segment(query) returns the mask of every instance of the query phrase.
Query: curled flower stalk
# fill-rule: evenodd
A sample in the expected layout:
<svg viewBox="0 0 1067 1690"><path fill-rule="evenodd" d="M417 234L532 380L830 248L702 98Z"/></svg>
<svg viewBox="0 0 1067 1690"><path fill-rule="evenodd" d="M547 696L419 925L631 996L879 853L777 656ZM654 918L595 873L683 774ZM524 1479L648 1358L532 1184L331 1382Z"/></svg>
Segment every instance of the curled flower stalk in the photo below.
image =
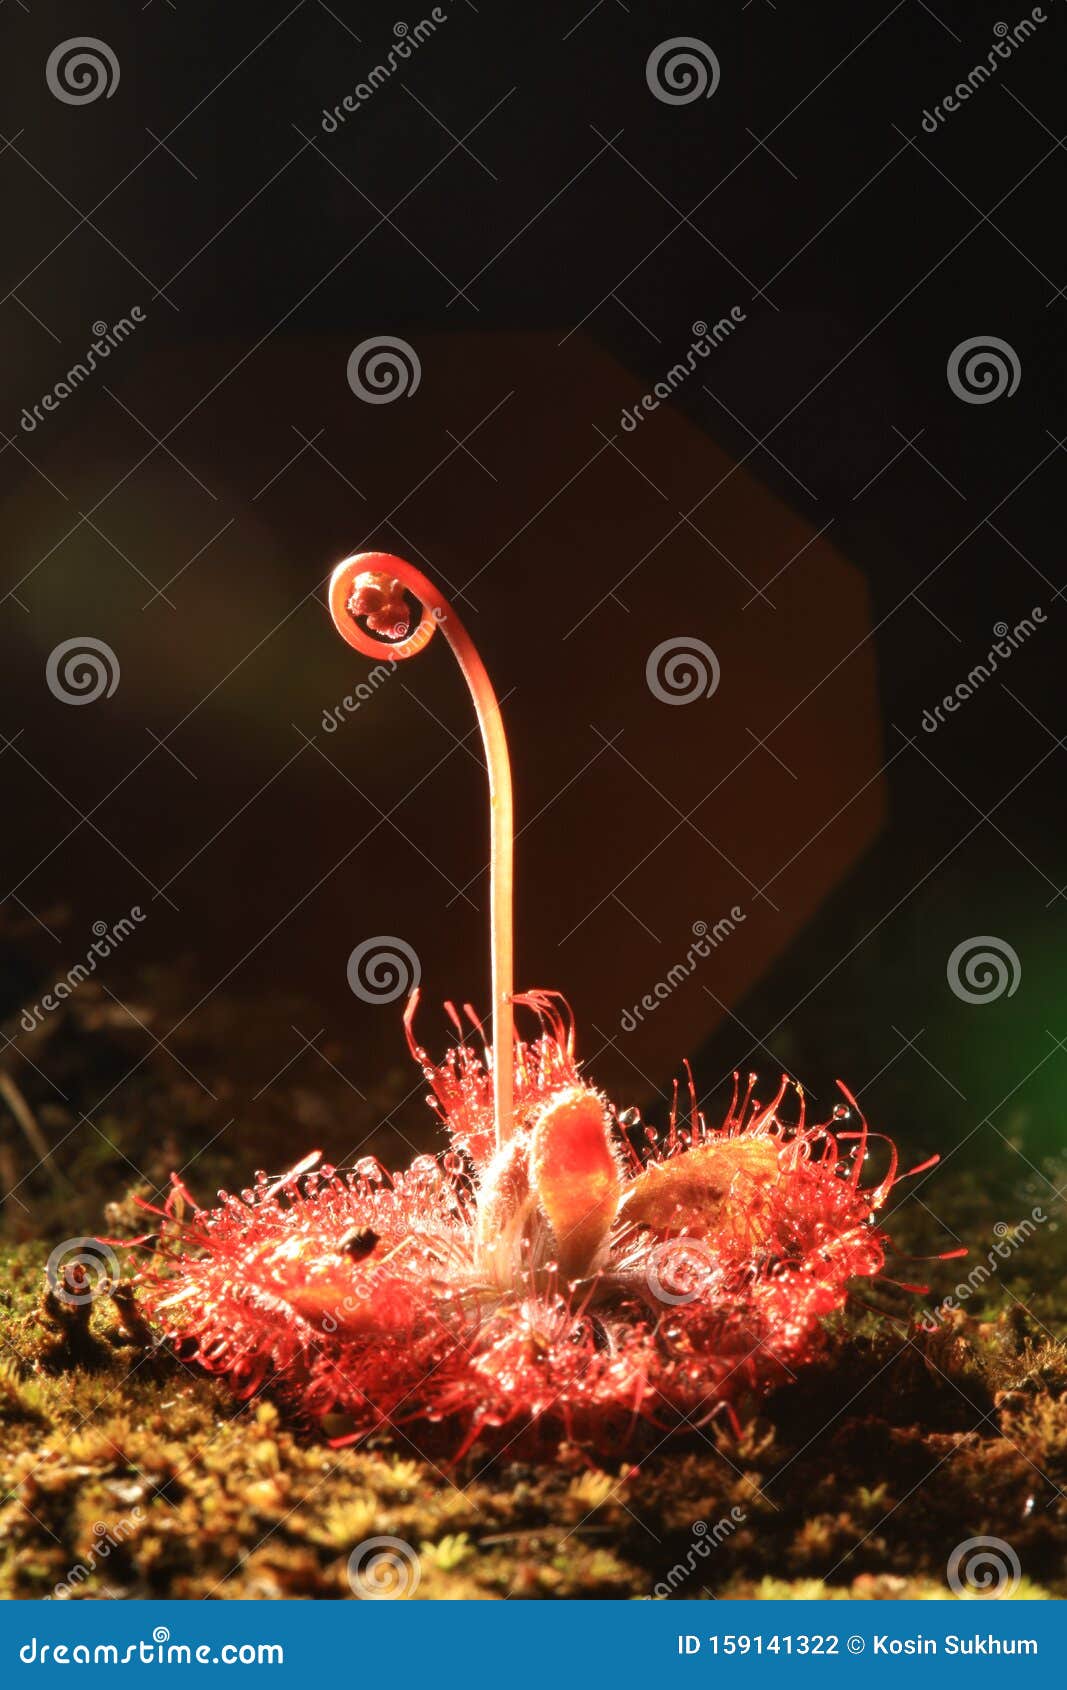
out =
<svg viewBox="0 0 1067 1690"><path fill-rule="evenodd" d="M498 699L477 649L454 609L427 577L406 561L386 553L365 553L350 556L336 566L329 585L329 606L334 625L345 640L364 655L379 660L385 650L393 660L404 660L424 650L439 627L457 658L474 703L486 759L490 799L491 970L493 1007L493 1078L495 1130L498 1147L512 1131L514 1017L513 1012L513 804L510 762ZM413 630L405 592L412 594L422 608Z"/></svg>
<svg viewBox="0 0 1067 1690"><path fill-rule="evenodd" d="M570 1013L556 993L512 991L512 786L499 706L483 665L455 612L425 576L400 559L377 553L346 558L330 581L330 613L347 642L371 658L415 656L440 626L460 662L476 706L488 765L492 816L492 1049L469 1008L470 1031L448 1005L459 1041L438 1061L414 1037L415 992L404 1017L410 1051L426 1077L444 1136L443 1154L418 1156L405 1172L390 1173L372 1158L339 1170L313 1152L279 1179L257 1174L253 1186L202 1209L175 1175L155 1233L133 1242L152 1251L137 1279L147 1313L180 1351L246 1397L269 1385L305 1423L320 1425L333 1442L353 1442L389 1425L442 1441L456 1460L479 1439L549 1456L565 1440L602 1454L625 1454L647 1433L654 1443L721 1414L734 1418L819 1353L825 1318L844 1308L856 1280L881 1281L890 1242L879 1216L900 1177L892 1144L883 1176L865 1184L873 1135L847 1089L828 1121L809 1123L803 1091L785 1078L766 1102L737 1080L726 1118L714 1128L700 1111L690 1079L689 1106L659 1134L593 1086L579 1065ZM536 1022L533 1036L515 1038L515 1008ZM408 595L421 606L414 626Z"/></svg>

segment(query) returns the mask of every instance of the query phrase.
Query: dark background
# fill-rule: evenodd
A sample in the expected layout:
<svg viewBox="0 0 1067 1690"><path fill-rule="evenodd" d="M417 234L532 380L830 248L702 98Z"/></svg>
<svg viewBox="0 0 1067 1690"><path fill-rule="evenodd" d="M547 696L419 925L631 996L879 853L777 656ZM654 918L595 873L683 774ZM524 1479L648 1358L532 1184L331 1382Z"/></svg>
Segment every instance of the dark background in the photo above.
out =
<svg viewBox="0 0 1067 1690"><path fill-rule="evenodd" d="M55 1102L49 1056L23 1060L18 1013L85 953L94 920L149 914L100 979L145 1022L137 1061L172 1044L202 1075L226 1073L225 1049L194 1059L185 1043L223 993L242 1003L252 1046L243 1092L203 1118L205 1143L226 1125L238 1166L255 1165L259 1101L283 1073L313 1089L329 1063L362 1091L396 1071L404 1137L430 1142L395 1005L362 1004L345 983L347 953L368 934L406 936L423 963L422 1039L440 1049L442 998L485 1000L485 819L468 704L439 641L329 737L320 720L367 671L323 616L323 578L347 550L377 547L405 554L454 589L506 702L520 810L519 984L558 987L572 997L590 1069L618 1101L659 1110L686 1053L714 1117L732 1067L797 1074L828 1113L837 1075L915 1156L950 1150L1011 1191L1060 1149L1065 1064L1062 636L1064 435L1064 7L1047 0L1048 20L934 136L920 122L1023 12L963 4L508 5L457 0L432 38L333 135L320 121L389 51L398 11L342 4L64 6L3 6L4 384L2 673L6 1059L27 1097ZM723 663L717 695L679 710L649 696L643 660L658 642L686 632L709 642ZM122 664L115 695L75 709L48 693L44 664L57 642L86 633L109 643ZM362 404L344 375L352 347L379 334L405 338L421 361L419 391L385 406ZM122 69L112 97L68 107L44 83L51 48L79 32L107 40ZM644 71L653 48L676 35L702 38L722 66L714 97L679 106L654 99ZM686 954L692 925L741 903L746 924L632 1036L619 1016ZM1018 391L988 404L962 403L945 378L950 352L978 334L1008 341L1022 366ZM18 420L86 349L94 320L114 321L139 303L146 324L32 434ZM992 935L1020 959L1015 992L970 1005L949 991L948 955L972 935ZM734 304L746 321L671 401L628 434L618 417ZM1048 621L935 735L921 718L989 652L996 622L1014 624L1040 605ZM93 1122L103 1087L74 1079L63 1106ZM122 1110L123 1074L108 1079L107 1110Z"/></svg>

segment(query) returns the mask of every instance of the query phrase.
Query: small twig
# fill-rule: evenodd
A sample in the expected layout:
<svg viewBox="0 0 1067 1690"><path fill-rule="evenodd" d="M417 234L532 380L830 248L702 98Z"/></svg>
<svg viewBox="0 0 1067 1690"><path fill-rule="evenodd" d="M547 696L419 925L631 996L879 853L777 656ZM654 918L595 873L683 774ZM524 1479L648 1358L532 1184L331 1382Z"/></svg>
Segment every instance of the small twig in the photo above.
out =
<svg viewBox="0 0 1067 1690"><path fill-rule="evenodd" d="M39 1161L47 1166L54 1178L56 1170L52 1162L52 1152L27 1103L16 1083L9 1073L0 1068L0 1093Z"/></svg>
<svg viewBox="0 0 1067 1690"><path fill-rule="evenodd" d="M562 1539L573 1536L617 1535L616 1528L612 1526L580 1525L574 1528L554 1527L536 1527L479 1538L476 1543L479 1549L528 1539L549 1538Z"/></svg>

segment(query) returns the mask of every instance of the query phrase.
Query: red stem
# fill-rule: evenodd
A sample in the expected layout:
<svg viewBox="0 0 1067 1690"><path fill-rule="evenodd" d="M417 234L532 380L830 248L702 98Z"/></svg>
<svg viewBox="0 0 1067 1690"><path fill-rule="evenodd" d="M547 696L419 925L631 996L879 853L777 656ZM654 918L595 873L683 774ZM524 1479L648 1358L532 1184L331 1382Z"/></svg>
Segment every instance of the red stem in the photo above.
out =
<svg viewBox="0 0 1067 1690"><path fill-rule="evenodd" d="M336 629L349 644L369 658L403 660L423 650L439 627L453 650L470 690L480 728L489 778L491 837L491 961L493 1004L492 1064L496 1142L500 1146L512 1130L514 1073L513 950L513 809L510 765L500 708L492 684L471 638L451 605L425 576L406 561L386 553L365 553L349 556L334 569L329 588L329 608ZM362 626L351 606L353 597L369 578L387 600L390 584L396 580L420 603L421 615L414 629L399 640L383 640Z"/></svg>

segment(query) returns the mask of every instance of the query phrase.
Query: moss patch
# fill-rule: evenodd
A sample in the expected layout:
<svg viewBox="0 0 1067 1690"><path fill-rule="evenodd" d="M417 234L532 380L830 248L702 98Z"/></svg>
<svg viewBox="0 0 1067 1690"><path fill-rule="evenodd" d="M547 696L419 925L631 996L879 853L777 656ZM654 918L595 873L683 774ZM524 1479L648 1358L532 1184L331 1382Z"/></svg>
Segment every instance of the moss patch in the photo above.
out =
<svg viewBox="0 0 1067 1690"><path fill-rule="evenodd" d="M5 1206L0 1256L0 1596L349 1598L348 1555L368 1536L400 1537L417 1556L420 1598L794 1596L947 1597L946 1562L964 1538L1001 1537L1021 1562L1020 1595L1066 1595L1067 1349L1057 1334L1067 1255L1062 1199L960 1311L925 1332L914 1318L915 1298L898 1292L886 1316L862 1309L834 1324L821 1360L732 1431L719 1421L643 1455L631 1466L604 1472L572 1449L546 1469L475 1451L455 1470L424 1458L400 1436L341 1451L285 1422L267 1392L245 1405L150 1341L130 1300L107 1294L84 1309L65 1308L46 1292L43 1267L57 1240L133 1226L135 1212L122 1193L148 1190L195 1157L194 1189L244 1183L254 1165L277 1168L314 1142L330 1150L352 1143L401 1165L410 1152L379 1124L410 1079L399 1075L361 1105L325 1063L312 1084L274 1088L247 1129L212 1140L217 1111L169 1055L157 1052L116 1095L116 1112L71 1135L55 1168L37 1166ZM129 1068L125 1024L87 988L50 1037L49 1073L81 1076L69 1093L104 1091L109 1074ZM958 1157L936 1178L937 1212L983 1256L996 1237L1007 1194L988 1192ZM217 1093L237 1093L247 1018L212 1007L221 1060L201 1024L198 1047L177 1050ZM890 1228L902 1249L933 1249L931 1216L905 1199ZM53 1145L77 1119L25 1084L36 1120ZM929 1268L943 1294L971 1265L947 1262ZM4 1121L8 1150L18 1143L15 1125Z"/></svg>

